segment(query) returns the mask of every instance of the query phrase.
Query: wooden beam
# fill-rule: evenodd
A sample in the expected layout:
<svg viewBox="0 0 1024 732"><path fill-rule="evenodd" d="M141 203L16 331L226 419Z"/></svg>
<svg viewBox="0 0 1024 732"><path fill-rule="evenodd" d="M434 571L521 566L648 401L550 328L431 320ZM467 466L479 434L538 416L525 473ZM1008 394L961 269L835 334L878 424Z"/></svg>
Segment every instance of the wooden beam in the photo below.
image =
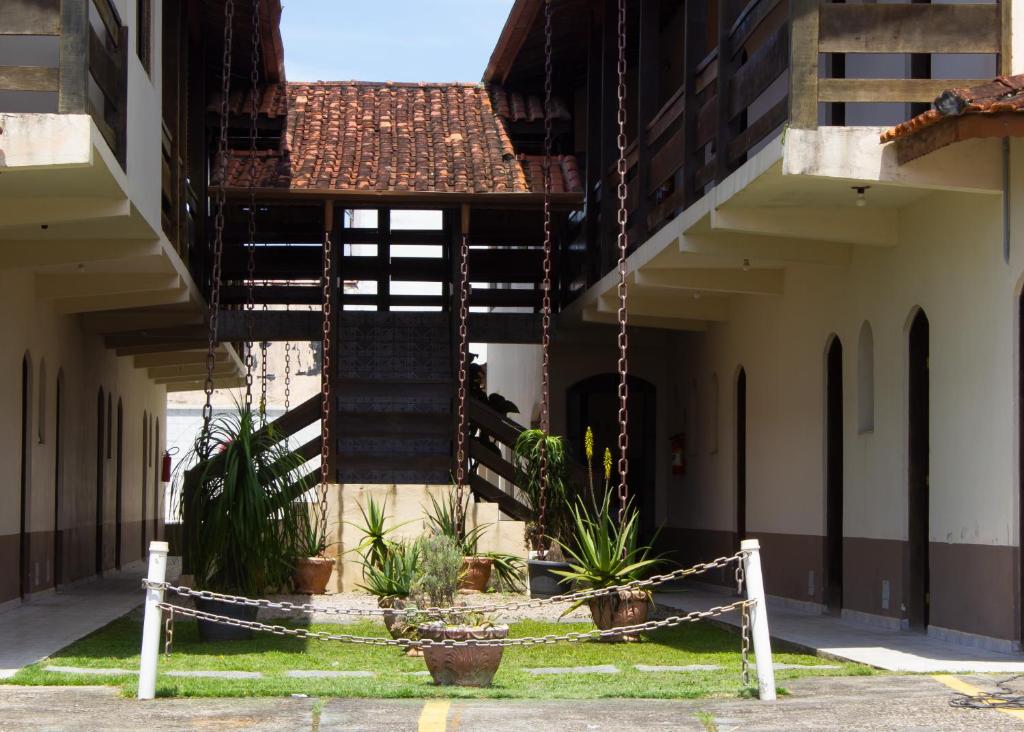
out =
<svg viewBox="0 0 1024 732"><path fill-rule="evenodd" d="M91 0L61 0L60 71L60 84L58 100L58 112L65 114L82 114L87 111L88 97L88 34L91 27L89 20L89 11Z"/></svg>
<svg viewBox="0 0 1024 732"><path fill-rule="evenodd" d="M393 208L451 208L467 204L479 209L540 209L543 204L543 194L530 192L510 193L470 193L317 189L257 188L255 193L257 201L271 203L289 203L315 201L333 201L347 208L355 207L372 208L388 207ZM581 193L552 193L551 198L552 209L566 211L582 209L583 197ZM225 190L228 200L249 200L249 187L230 187ZM209 188L211 195L220 189L216 185Z"/></svg>
<svg viewBox="0 0 1024 732"><path fill-rule="evenodd" d="M151 368L202 363L205 368L206 356L206 350L192 350L139 355L134 357L133 361L135 368ZM215 363L224 363L232 361L231 355L223 351L216 351L215 356Z"/></svg>
<svg viewBox="0 0 1024 732"><path fill-rule="evenodd" d="M63 274L35 274L35 293L37 298L47 300L61 300L71 298L100 298L128 293L167 291L177 292L182 289L181 277L176 274L130 273L101 273L74 272Z"/></svg>
<svg viewBox="0 0 1024 732"><path fill-rule="evenodd" d="M628 314L633 315L673 319L720 321L727 321L730 316L729 300L722 296L699 296L679 293L681 294L654 295L640 294L630 295L628 302ZM618 299L613 293L611 296L603 295L598 299L597 311L610 314L618 312Z"/></svg>
<svg viewBox="0 0 1024 732"><path fill-rule="evenodd" d="M988 80L920 79L847 79L819 79L819 99L823 102L932 102L944 91L951 88L970 87L986 83Z"/></svg>
<svg viewBox="0 0 1024 732"><path fill-rule="evenodd" d="M25 35L34 36L38 35L57 36L61 34L61 0L33 0L29 2L5 2L2 27L0 27L0 35Z"/></svg>
<svg viewBox="0 0 1024 732"><path fill-rule="evenodd" d="M7 91L32 91L53 92L59 89L59 69L55 67L9 66L0 66L0 89Z"/></svg>
<svg viewBox="0 0 1024 732"><path fill-rule="evenodd" d="M828 266L848 266L851 256L851 246L847 244L736 233L726 234L716 235L689 235L679 238L679 253L684 256L689 254L724 258L734 266L739 266L745 260L750 260L755 267L770 263L795 262Z"/></svg>
<svg viewBox="0 0 1024 732"><path fill-rule="evenodd" d="M790 30L791 34L789 72L789 118L791 126L802 129L816 129L818 125L819 75L819 24L820 0L790 0Z"/></svg>
<svg viewBox="0 0 1024 732"><path fill-rule="evenodd" d="M716 293L730 293L754 295L781 295L784 291L784 269L753 269L701 268L684 268L658 269L642 268L635 273L636 286L633 292L644 293L650 290L675 289Z"/></svg>
<svg viewBox="0 0 1024 732"><path fill-rule="evenodd" d="M113 218L125 218L131 215L131 201L127 199L95 198L60 198L60 206L54 205L54 199L49 197L18 197L10 196L0 200L0 228L18 226L51 224ZM46 238L42 237L39 241L41 246L46 242Z"/></svg>
<svg viewBox="0 0 1024 732"><path fill-rule="evenodd" d="M998 4L944 5L934 4L841 4L825 3L820 6L820 35L819 52L827 53L999 53L1001 44L1000 9ZM801 3L809 0L793 0Z"/></svg>
<svg viewBox="0 0 1024 732"><path fill-rule="evenodd" d="M81 313L186 303L190 301L190 294L188 289L183 287L179 289L172 289L121 293L112 295L100 295L84 297L61 298L53 299L55 311L65 314Z"/></svg>
<svg viewBox="0 0 1024 732"><path fill-rule="evenodd" d="M0 241L0 270L17 269L73 264L85 264L133 258L161 256L162 250L159 241L136 239L68 239L52 240L40 239L6 240Z"/></svg>

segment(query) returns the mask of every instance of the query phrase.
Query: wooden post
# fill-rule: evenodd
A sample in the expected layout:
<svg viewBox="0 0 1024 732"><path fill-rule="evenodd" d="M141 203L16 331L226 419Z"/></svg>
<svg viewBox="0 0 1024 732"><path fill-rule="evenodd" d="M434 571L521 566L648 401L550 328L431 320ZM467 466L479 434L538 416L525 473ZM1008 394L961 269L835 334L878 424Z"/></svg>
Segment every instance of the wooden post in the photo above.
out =
<svg viewBox="0 0 1024 732"><path fill-rule="evenodd" d="M791 0L790 28L789 113L790 124L796 129L816 129L818 125L818 78L819 0Z"/></svg>
<svg viewBox="0 0 1024 732"><path fill-rule="evenodd" d="M89 18L89 8L90 0L61 0L61 25L58 112L64 114L83 114L87 112L87 83L89 71L88 34L90 29Z"/></svg>
<svg viewBox="0 0 1024 732"><path fill-rule="evenodd" d="M696 168L695 150L697 135L698 107L696 91L697 74L696 70L704 55L704 37L707 32L708 16L708 2L686 2L685 8L684 33L684 126L684 163L682 172L683 200L684 207L693 203L698 197L694 184L694 172Z"/></svg>
<svg viewBox="0 0 1024 732"><path fill-rule="evenodd" d="M600 218L597 191L601 185L603 159L602 150L602 118L603 114L602 99L603 93L602 78L602 39L599 19L600 7L593 7L590 16L589 41L587 59L587 112L585 233L587 248L584 264L587 285L594 284L601 276L602 255Z"/></svg>
<svg viewBox="0 0 1024 732"><path fill-rule="evenodd" d="M654 0L640 0L640 53L637 108L637 174L633 181L637 191L633 228L636 237L632 242L634 248L646 241L648 233L648 215L650 207L650 176L651 158L648 126L658 108L658 80L659 38L660 34L658 13L659 3Z"/></svg>
<svg viewBox="0 0 1024 732"><path fill-rule="evenodd" d="M730 38L731 24L735 14L736 0L718 0L718 47L717 92L716 104L717 110L717 134L715 144L715 179L717 184L725 179L731 171L728 149L732 133L730 110L730 89L733 76L733 50Z"/></svg>

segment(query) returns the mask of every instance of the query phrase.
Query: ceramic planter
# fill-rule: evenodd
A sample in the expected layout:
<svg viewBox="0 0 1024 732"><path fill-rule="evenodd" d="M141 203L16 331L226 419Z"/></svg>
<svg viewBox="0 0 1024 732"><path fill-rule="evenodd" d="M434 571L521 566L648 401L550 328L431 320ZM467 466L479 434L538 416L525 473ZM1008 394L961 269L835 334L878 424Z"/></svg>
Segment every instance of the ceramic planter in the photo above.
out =
<svg viewBox="0 0 1024 732"><path fill-rule="evenodd" d="M293 581L296 593L300 594L321 595L325 593L327 584L331 576L335 563L335 559L321 557L298 558L293 573Z"/></svg>
<svg viewBox="0 0 1024 732"><path fill-rule="evenodd" d="M383 621L389 633L393 639L410 638L416 638L416 628L407 621L404 613L400 612L405 606L405 599L394 597L380 597L378 601L378 606L384 609Z"/></svg>
<svg viewBox="0 0 1024 732"><path fill-rule="evenodd" d="M555 570L562 571L569 571L570 565L565 562L534 559L529 559L527 563L529 578L529 592L531 597L542 598L550 597L570 591L560 583L563 577L554 573Z"/></svg>
<svg viewBox="0 0 1024 732"><path fill-rule="evenodd" d="M598 628L604 630L613 628L640 624L647 621L650 604L650 596L645 590L620 590L616 593L593 598L588 601L593 621ZM634 634L601 638L605 642L636 641L640 638Z"/></svg>
<svg viewBox="0 0 1024 732"><path fill-rule="evenodd" d="M252 639L255 632L249 629L197 618L198 632L200 640L204 642L212 642L246 640ZM258 607L249 605L239 605L218 600L206 599L196 597L194 601L196 609L202 612L248 621L256 621Z"/></svg>
<svg viewBox="0 0 1024 732"><path fill-rule="evenodd" d="M451 646L429 645L422 648L426 664L435 684L477 687L485 687L490 685L502 659L503 646ZM509 631L508 625L494 626L447 626L441 623L431 623L418 626L419 638L435 641L450 640L463 641L472 639L485 640L506 638Z"/></svg>
<svg viewBox="0 0 1024 732"><path fill-rule="evenodd" d="M458 588L460 591L481 592L485 591L492 571L492 559L485 557L469 556L464 557L459 574Z"/></svg>

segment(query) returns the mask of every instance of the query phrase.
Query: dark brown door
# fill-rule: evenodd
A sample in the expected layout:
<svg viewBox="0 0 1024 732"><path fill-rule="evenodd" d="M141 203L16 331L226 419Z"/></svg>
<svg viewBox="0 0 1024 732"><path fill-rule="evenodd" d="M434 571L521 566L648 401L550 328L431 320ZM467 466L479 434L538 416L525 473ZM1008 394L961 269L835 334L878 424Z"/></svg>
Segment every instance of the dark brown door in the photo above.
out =
<svg viewBox="0 0 1024 732"><path fill-rule="evenodd" d="M53 548L54 586L56 587L63 583L63 548L61 520L62 510L64 474L63 445L63 417L64 385L63 373L59 373L56 384L55 409L54 472L54 525Z"/></svg>
<svg viewBox="0 0 1024 732"><path fill-rule="evenodd" d="M116 442L115 487L115 529L116 533L115 548L115 565L119 570L122 566L123 536L123 509L122 505L123 497L123 411L121 399L119 400L117 408Z"/></svg>
<svg viewBox="0 0 1024 732"><path fill-rule="evenodd" d="M95 573L102 576L104 560L104 476L104 440L105 410L104 395L101 387L98 394L97 411L96 450L96 489L95 544Z"/></svg>
<svg viewBox="0 0 1024 732"><path fill-rule="evenodd" d="M30 593L30 531L29 520L31 461L31 365L28 355L23 358L22 378L21 453L20 496L19 546L19 594L23 598Z"/></svg>
<svg viewBox="0 0 1024 732"><path fill-rule="evenodd" d="M838 338L833 338L827 357L826 392L826 517L825 604L831 614L840 614L842 606L843 582L842 574L843 562L843 406L842 344Z"/></svg>
<svg viewBox="0 0 1024 732"><path fill-rule="evenodd" d="M908 599L908 618L912 628L925 630L929 621L929 459L930 447L929 424L929 322L923 311L917 314L911 327L909 341L909 445L908 540L909 544Z"/></svg>
<svg viewBox="0 0 1024 732"><path fill-rule="evenodd" d="M747 466L747 394L745 370L741 368L738 375L736 385L736 528L738 541L746 538L747 531L746 524L746 488Z"/></svg>

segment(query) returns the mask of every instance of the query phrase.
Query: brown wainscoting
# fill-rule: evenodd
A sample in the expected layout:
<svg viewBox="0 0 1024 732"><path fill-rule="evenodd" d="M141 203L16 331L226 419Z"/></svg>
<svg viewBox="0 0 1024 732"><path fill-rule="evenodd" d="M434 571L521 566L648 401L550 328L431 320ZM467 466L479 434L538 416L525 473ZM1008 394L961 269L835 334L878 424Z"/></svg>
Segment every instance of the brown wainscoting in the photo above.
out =
<svg viewBox="0 0 1024 732"><path fill-rule="evenodd" d="M665 554L666 558L682 567L692 566L698 563L733 554L740 548L735 532L700 529L691 529L671 527L662 527L659 532L656 547L657 551ZM699 581L725 585L730 585L735 583L732 571L713 570L699 577Z"/></svg>
<svg viewBox="0 0 1024 732"><path fill-rule="evenodd" d="M885 617L900 618L905 617L901 607L905 602L904 593L904 576L907 559L907 542L899 540L852 537L843 537L843 608ZM884 581L889 581L888 609L882 606Z"/></svg>
<svg viewBox="0 0 1024 732"><path fill-rule="evenodd" d="M823 589L824 571L825 537L821 536L772 533L752 531L747 538L757 538L760 542L765 588L767 594L789 598L805 602L824 603ZM812 587L810 572L814 573Z"/></svg>
<svg viewBox="0 0 1024 732"><path fill-rule="evenodd" d="M29 535L30 546L29 551L29 593L36 593L54 587L54 579L53 575L54 565L54 534L52 530L32 532Z"/></svg>
<svg viewBox="0 0 1024 732"><path fill-rule="evenodd" d="M19 534L9 534L0 536L0 604L19 598L20 593L19 586Z"/></svg>
<svg viewBox="0 0 1024 732"><path fill-rule="evenodd" d="M930 545L930 603L929 624L949 629L1003 639L1018 639L1019 607L1018 582L1019 551L1017 547L970 544L932 543Z"/></svg>

